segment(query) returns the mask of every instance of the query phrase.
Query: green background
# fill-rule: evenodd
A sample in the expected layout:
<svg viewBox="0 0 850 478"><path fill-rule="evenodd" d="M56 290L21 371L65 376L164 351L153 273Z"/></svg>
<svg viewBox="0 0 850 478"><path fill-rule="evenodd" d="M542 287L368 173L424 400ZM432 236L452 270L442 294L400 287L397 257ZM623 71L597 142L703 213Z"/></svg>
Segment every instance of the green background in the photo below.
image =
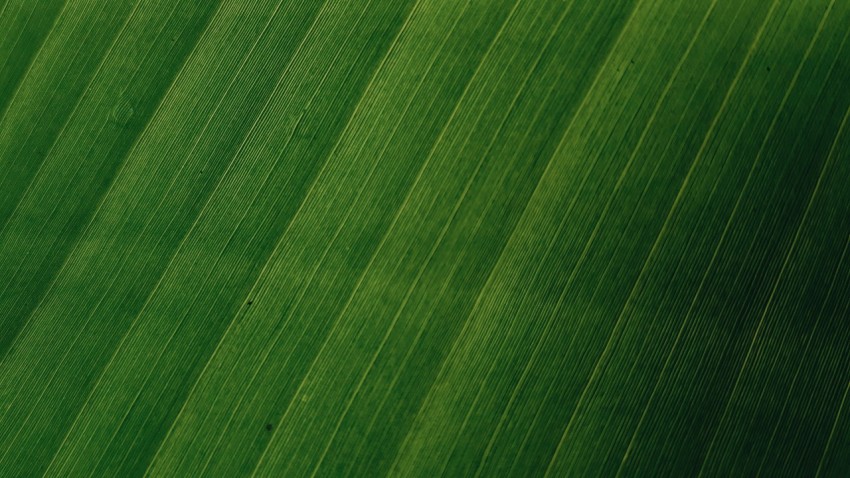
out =
<svg viewBox="0 0 850 478"><path fill-rule="evenodd" d="M850 123L850 2L837 0L0 0L0 475L5 476L538 476L850 476Z"/></svg>

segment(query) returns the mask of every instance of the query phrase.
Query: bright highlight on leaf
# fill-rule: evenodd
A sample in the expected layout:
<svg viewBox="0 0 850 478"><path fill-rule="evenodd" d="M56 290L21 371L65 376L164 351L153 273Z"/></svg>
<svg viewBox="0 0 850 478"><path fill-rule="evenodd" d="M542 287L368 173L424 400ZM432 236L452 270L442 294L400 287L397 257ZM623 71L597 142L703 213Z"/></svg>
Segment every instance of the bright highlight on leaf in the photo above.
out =
<svg viewBox="0 0 850 478"><path fill-rule="evenodd" d="M0 476L493 476L850 476L850 1L813 0L0 0Z"/></svg>

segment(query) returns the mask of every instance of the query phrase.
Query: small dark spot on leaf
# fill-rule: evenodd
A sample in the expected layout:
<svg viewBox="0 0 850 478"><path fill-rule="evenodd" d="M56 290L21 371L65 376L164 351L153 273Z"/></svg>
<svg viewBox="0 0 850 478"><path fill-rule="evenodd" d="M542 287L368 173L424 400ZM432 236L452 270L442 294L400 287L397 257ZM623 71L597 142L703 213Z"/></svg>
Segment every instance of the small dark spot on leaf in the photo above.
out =
<svg viewBox="0 0 850 478"><path fill-rule="evenodd" d="M769 66L766 68L769 73L771 71L771 67Z"/></svg>
<svg viewBox="0 0 850 478"><path fill-rule="evenodd" d="M272 431L273 427L274 426L270 423L268 423L265 425L265 429L268 431Z"/></svg>
<svg viewBox="0 0 850 478"><path fill-rule="evenodd" d="M247 306L248 304L249 306L253 304L253 300L248 300L247 302Z"/></svg>

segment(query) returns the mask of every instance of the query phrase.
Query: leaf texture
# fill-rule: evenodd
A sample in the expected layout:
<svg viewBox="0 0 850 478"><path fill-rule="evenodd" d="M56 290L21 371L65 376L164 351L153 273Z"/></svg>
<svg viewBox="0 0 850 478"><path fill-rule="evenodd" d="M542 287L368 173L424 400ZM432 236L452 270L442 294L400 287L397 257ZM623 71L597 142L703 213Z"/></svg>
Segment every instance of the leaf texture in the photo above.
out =
<svg viewBox="0 0 850 478"><path fill-rule="evenodd" d="M0 0L0 476L849 476L850 463L850 3L835 0L42 0Z"/></svg>

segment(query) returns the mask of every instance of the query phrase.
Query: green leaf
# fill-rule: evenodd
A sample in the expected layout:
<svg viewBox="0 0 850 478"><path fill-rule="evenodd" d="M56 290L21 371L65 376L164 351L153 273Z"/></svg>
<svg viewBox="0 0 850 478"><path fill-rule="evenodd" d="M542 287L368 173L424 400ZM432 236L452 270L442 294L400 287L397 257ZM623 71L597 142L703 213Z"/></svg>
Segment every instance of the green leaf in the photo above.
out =
<svg viewBox="0 0 850 478"><path fill-rule="evenodd" d="M64 0L0 0L0 476L850 476L850 112L850 3L835 0Z"/></svg>

